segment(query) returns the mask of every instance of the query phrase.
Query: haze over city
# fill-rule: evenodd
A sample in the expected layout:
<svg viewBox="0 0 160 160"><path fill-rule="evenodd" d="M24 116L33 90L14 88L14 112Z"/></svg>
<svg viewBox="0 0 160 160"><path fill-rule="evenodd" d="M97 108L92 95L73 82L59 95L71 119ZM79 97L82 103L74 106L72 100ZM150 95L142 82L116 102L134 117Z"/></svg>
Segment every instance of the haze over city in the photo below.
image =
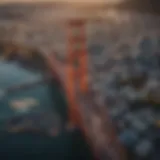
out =
<svg viewBox="0 0 160 160"><path fill-rule="evenodd" d="M20 3L25 2L25 3L28 2L64 2L79 3L90 3L94 4L103 3L115 3L123 0L1 0L0 3L11 3L9 2L13 3L14 1L14 3L18 2L22 2Z"/></svg>

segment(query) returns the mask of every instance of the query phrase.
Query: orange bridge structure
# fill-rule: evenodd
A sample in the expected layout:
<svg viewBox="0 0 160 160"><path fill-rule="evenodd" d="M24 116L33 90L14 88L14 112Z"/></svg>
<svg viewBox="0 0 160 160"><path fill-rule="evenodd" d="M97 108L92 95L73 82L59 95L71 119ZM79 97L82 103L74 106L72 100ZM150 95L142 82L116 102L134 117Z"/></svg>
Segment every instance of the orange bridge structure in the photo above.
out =
<svg viewBox="0 0 160 160"><path fill-rule="evenodd" d="M65 91L67 98L69 106L69 113L70 121L82 129L86 138L91 146L95 155L99 160L103 159L104 160L112 159L113 160L125 160L126 158L125 152L123 148L119 142L115 131L110 118L107 112L107 105L97 103L95 97L100 95L93 90L91 86L93 85L89 81L90 77L89 76L88 66L89 64L87 46L87 38L86 29L87 19L72 19L67 22L67 50L66 57L65 61L61 62L57 60L56 56L50 56L50 54L46 55L47 60L52 71L54 75L62 86ZM63 76L60 75L63 71Z"/></svg>

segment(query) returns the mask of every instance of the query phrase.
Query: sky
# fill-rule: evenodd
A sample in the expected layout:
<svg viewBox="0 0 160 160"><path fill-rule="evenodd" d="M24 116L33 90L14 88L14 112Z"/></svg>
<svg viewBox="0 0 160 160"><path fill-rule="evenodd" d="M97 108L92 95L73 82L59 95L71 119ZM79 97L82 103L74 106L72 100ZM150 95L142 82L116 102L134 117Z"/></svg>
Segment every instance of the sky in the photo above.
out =
<svg viewBox="0 0 160 160"><path fill-rule="evenodd" d="M47 2L45 1L54 2L72 2L77 3L75 2L80 2L87 3L85 2L90 3L113 3L121 1L122 0L0 0L0 3L17 2Z"/></svg>

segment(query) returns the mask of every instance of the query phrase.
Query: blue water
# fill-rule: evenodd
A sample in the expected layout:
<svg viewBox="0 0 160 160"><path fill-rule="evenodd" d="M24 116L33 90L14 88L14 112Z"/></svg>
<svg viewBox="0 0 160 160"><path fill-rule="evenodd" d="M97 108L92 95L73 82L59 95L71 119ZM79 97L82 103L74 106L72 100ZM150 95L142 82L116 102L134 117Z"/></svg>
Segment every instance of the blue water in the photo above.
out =
<svg viewBox="0 0 160 160"><path fill-rule="evenodd" d="M71 160L77 159L78 160L88 160L92 159L91 153L83 137L79 131L69 132L65 130L61 132L55 137L49 137L45 135L42 135L38 133L20 133L16 134L10 133L4 134L3 129L5 129L5 121L9 120L12 117L19 114L23 117L23 115L29 114L37 112L41 112L50 113L54 111L60 115L63 123L67 123L67 105L63 93L59 89L57 85L53 81L48 84L43 84L39 86L30 88L31 89L10 93L6 96L0 100L0 158L5 156L7 158L18 158L20 159L22 155L24 160L24 155L30 159L40 158L42 159ZM10 86L28 82L29 81L35 81L41 79L42 75L38 73L31 72L19 67L16 63L12 63L0 62L0 91ZM33 109L23 112L17 112L10 106L10 102L14 100L24 99L27 97L35 98L38 102L38 106ZM32 115L27 117L32 118Z"/></svg>
<svg viewBox="0 0 160 160"><path fill-rule="evenodd" d="M37 106L31 110L26 110L26 112L36 110L44 110L46 111L54 106L54 103L52 95L51 96L48 84L45 84L44 82L44 84L36 86L37 87L31 87L30 89L18 91L16 92L10 93L3 97L0 101L1 106L0 109L0 119L5 118L5 119L13 116L21 112L22 111L18 112L18 110L14 110L11 104L12 104L13 101L23 101L23 100L31 98L32 99L37 103ZM33 82L42 79L42 75L38 73L33 73L24 69L19 67L16 63L10 63L0 62L0 88L1 92L6 89L6 88L15 86L16 85L23 84L29 82Z"/></svg>

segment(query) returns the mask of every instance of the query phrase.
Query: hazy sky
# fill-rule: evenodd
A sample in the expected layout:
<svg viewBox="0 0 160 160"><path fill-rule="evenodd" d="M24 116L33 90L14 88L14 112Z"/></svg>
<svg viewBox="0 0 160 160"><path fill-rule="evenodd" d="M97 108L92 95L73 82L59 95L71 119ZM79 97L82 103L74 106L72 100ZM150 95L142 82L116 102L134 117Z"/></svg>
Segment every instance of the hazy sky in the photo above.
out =
<svg viewBox="0 0 160 160"><path fill-rule="evenodd" d="M103 2L107 3L111 3L120 1L122 0L0 0L0 3L13 2L43 2L47 1L52 2L82 2L95 3L99 3L101 2L105 3Z"/></svg>

